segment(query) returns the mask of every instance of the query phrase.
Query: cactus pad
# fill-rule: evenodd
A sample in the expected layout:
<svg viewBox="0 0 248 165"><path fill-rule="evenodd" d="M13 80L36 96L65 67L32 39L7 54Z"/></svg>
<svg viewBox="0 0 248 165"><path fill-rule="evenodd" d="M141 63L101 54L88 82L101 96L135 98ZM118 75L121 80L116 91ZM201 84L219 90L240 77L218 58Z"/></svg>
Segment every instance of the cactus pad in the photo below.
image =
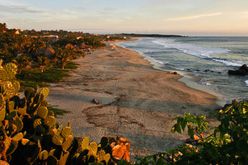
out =
<svg viewBox="0 0 248 165"><path fill-rule="evenodd" d="M24 125L22 119L19 117L15 117L13 122L17 127L17 132L21 131L22 130Z"/></svg>
<svg viewBox="0 0 248 165"><path fill-rule="evenodd" d="M13 112L15 109L14 110L15 106L15 102L13 101L9 101L8 104L9 108L9 112Z"/></svg>
<svg viewBox="0 0 248 165"><path fill-rule="evenodd" d="M61 132L61 135L65 138L66 138L70 135L72 135L71 127L67 127L69 126L65 127L64 127Z"/></svg>
<svg viewBox="0 0 248 165"><path fill-rule="evenodd" d="M51 128L52 127L56 124L56 118L53 116L47 116L47 118L45 120L45 124Z"/></svg>
<svg viewBox="0 0 248 165"><path fill-rule="evenodd" d="M11 79L15 79L15 76L17 72L17 65L13 63L9 63L7 64L6 64L4 68L7 73L9 78Z"/></svg>
<svg viewBox="0 0 248 165"><path fill-rule="evenodd" d="M40 160L47 160L49 155L47 150L44 150L40 152L38 156Z"/></svg>
<svg viewBox="0 0 248 165"><path fill-rule="evenodd" d="M22 140L23 136L24 137L23 133L19 133L15 135L12 139L12 140L17 142L21 140Z"/></svg>
<svg viewBox="0 0 248 165"><path fill-rule="evenodd" d="M33 124L34 129L35 128L40 125L42 124L42 123L41 119L35 119L34 123Z"/></svg>
<svg viewBox="0 0 248 165"><path fill-rule="evenodd" d="M6 154L9 155L11 155L13 153L15 153L13 152L17 149L18 145L18 142L14 141L12 141L9 146Z"/></svg>
<svg viewBox="0 0 248 165"><path fill-rule="evenodd" d="M63 139L64 141L63 137L62 137L59 135L54 135L52 138L52 142L56 145L62 145L63 143Z"/></svg>
<svg viewBox="0 0 248 165"><path fill-rule="evenodd" d="M21 144L24 145L28 144L29 140L30 139L22 138L21 140Z"/></svg>
<svg viewBox="0 0 248 165"><path fill-rule="evenodd" d="M100 150L98 153L97 158L99 163L100 162L105 161L106 163L107 165L111 157L109 153L106 154L104 150Z"/></svg>
<svg viewBox="0 0 248 165"><path fill-rule="evenodd" d="M81 145L81 149L82 151L87 150L88 150L90 141L90 138L88 137L84 137L82 142Z"/></svg>
<svg viewBox="0 0 248 165"><path fill-rule="evenodd" d="M0 122L2 122L5 118L6 111L5 108L5 102L4 98L2 94L0 94Z"/></svg>
<svg viewBox="0 0 248 165"><path fill-rule="evenodd" d="M59 165L66 165L66 162L70 153L71 152L65 151L67 152L62 153L64 152L61 153L60 160L58 162Z"/></svg>
<svg viewBox="0 0 248 165"><path fill-rule="evenodd" d="M49 89L47 88L41 88L39 92L39 93L43 95L45 99L49 94Z"/></svg>
<svg viewBox="0 0 248 165"><path fill-rule="evenodd" d="M0 110L3 109L4 109L5 105L5 101L3 96L4 95L0 94Z"/></svg>
<svg viewBox="0 0 248 165"><path fill-rule="evenodd" d="M47 107L44 106L40 106L37 111L38 116L43 119L47 119L46 118L48 114L48 111Z"/></svg>
<svg viewBox="0 0 248 165"><path fill-rule="evenodd" d="M91 142L89 145L89 155L96 156L97 154L98 148L98 144L95 142Z"/></svg>
<svg viewBox="0 0 248 165"><path fill-rule="evenodd" d="M72 135L69 135L66 139L64 143L62 145L62 149L65 151L67 151L70 146L71 146L74 139Z"/></svg>

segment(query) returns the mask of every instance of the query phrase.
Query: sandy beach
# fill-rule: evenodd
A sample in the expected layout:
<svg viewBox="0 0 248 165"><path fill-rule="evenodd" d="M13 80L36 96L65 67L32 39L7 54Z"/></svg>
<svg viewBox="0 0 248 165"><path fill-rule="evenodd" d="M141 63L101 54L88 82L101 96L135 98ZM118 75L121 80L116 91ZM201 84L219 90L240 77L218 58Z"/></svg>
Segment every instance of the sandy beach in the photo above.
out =
<svg viewBox="0 0 248 165"><path fill-rule="evenodd" d="M69 111L69 113L59 117L59 122L64 125L68 122L71 122L75 136L88 136L94 140L99 141L102 136L125 136L130 139L132 156L141 155L163 151L177 145L185 140L185 136L171 133L171 129L173 125L175 117L186 112L190 112L196 114L206 114L216 108L216 97L207 93L187 87L184 83L178 81L181 77L180 75L153 69L150 63L137 53L124 48L118 47L112 50L109 45L107 47L96 50L91 54L73 61L78 64L78 68L70 72L70 76L65 78L63 81L57 84L52 84L50 88L50 94L48 100L50 104L62 109ZM94 98L99 104L91 103Z"/></svg>

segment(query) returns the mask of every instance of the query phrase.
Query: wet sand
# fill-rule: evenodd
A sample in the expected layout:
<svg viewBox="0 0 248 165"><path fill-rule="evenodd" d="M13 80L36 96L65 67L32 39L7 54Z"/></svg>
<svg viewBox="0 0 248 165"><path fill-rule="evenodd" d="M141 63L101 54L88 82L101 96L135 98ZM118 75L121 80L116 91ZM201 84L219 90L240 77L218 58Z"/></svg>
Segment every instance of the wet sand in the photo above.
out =
<svg viewBox="0 0 248 165"><path fill-rule="evenodd" d="M49 103L71 112L59 117L59 122L64 125L69 121L71 122L75 136L89 136L98 142L102 136L125 136L130 139L132 156L141 155L164 151L181 143L187 136L170 133L173 125L175 117L186 112L190 112L196 114L206 114L216 108L216 97L210 94L194 89L188 87L183 83L178 81L182 76L170 72L166 72L154 69L149 62L136 52L120 47L113 49L109 46L96 50L91 54L73 61L78 64L78 68L70 72L70 76L65 78L61 83L53 84L50 88L50 95L48 99ZM91 103L94 98L99 104Z"/></svg>

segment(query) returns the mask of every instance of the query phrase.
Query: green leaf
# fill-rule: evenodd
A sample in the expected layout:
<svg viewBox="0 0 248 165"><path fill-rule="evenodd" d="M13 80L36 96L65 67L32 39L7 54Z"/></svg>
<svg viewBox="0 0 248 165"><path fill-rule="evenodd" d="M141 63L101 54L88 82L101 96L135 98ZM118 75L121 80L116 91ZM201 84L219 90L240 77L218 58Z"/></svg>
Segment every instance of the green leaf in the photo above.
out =
<svg viewBox="0 0 248 165"><path fill-rule="evenodd" d="M194 129L193 128L188 126L188 134L192 139L194 136Z"/></svg>

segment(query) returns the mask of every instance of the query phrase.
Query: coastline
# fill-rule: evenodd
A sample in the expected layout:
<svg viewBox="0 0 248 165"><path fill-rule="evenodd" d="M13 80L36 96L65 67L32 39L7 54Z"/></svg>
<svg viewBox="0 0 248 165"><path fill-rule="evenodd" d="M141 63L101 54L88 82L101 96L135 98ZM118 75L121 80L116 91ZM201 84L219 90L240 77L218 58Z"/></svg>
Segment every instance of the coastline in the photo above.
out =
<svg viewBox="0 0 248 165"><path fill-rule="evenodd" d="M105 47L97 50L92 54L74 61L78 64L78 68L70 73L70 76L66 78L61 82L50 87L51 93L48 99L49 103L71 112L59 118L59 122L65 125L70 120L75 136L89 136L94 140L99 141L102 136L125 136L130 139L132 157L164 151L181 143L187 136L170 133L174 122L174 118L178 115L188 112L196 114L206 114L217 107L216 103L216 97L207 93L187 87L185 84L179 81L182 77L181 75L154 69L152 65L137 52L124 48L118 46L112 50L110 46ZM99 100L99 104L92 103L93 99Z"/></svg>
<svg viewBox="0 0 248 165"><path fill-rule="evenodd" d="M155 61L156 60L151 58L147 56L146 56L141 52L131 49L130 49L119 44L120 43L121 43L124 41L116 41L113 43L117 43L118 46L128 50L133 51L137 53L142 57L149 62L153 69L154 69L166 72L177 72L180 76L181 74L181 78L177 80L183 83L187 86L196 90L202 91L212 95L216 97L216 104L220 106L224 106L226 103L224 100L222 95L214 91L209 89L202 85L198 84L196 80L194 80L196 77L187 73L182 71L174 70L162 69L162 68L158 66L161 65L160 63ZM132 42L132 41L140 39L140 37L133 37L129 40L124 42Z"/></svg>

